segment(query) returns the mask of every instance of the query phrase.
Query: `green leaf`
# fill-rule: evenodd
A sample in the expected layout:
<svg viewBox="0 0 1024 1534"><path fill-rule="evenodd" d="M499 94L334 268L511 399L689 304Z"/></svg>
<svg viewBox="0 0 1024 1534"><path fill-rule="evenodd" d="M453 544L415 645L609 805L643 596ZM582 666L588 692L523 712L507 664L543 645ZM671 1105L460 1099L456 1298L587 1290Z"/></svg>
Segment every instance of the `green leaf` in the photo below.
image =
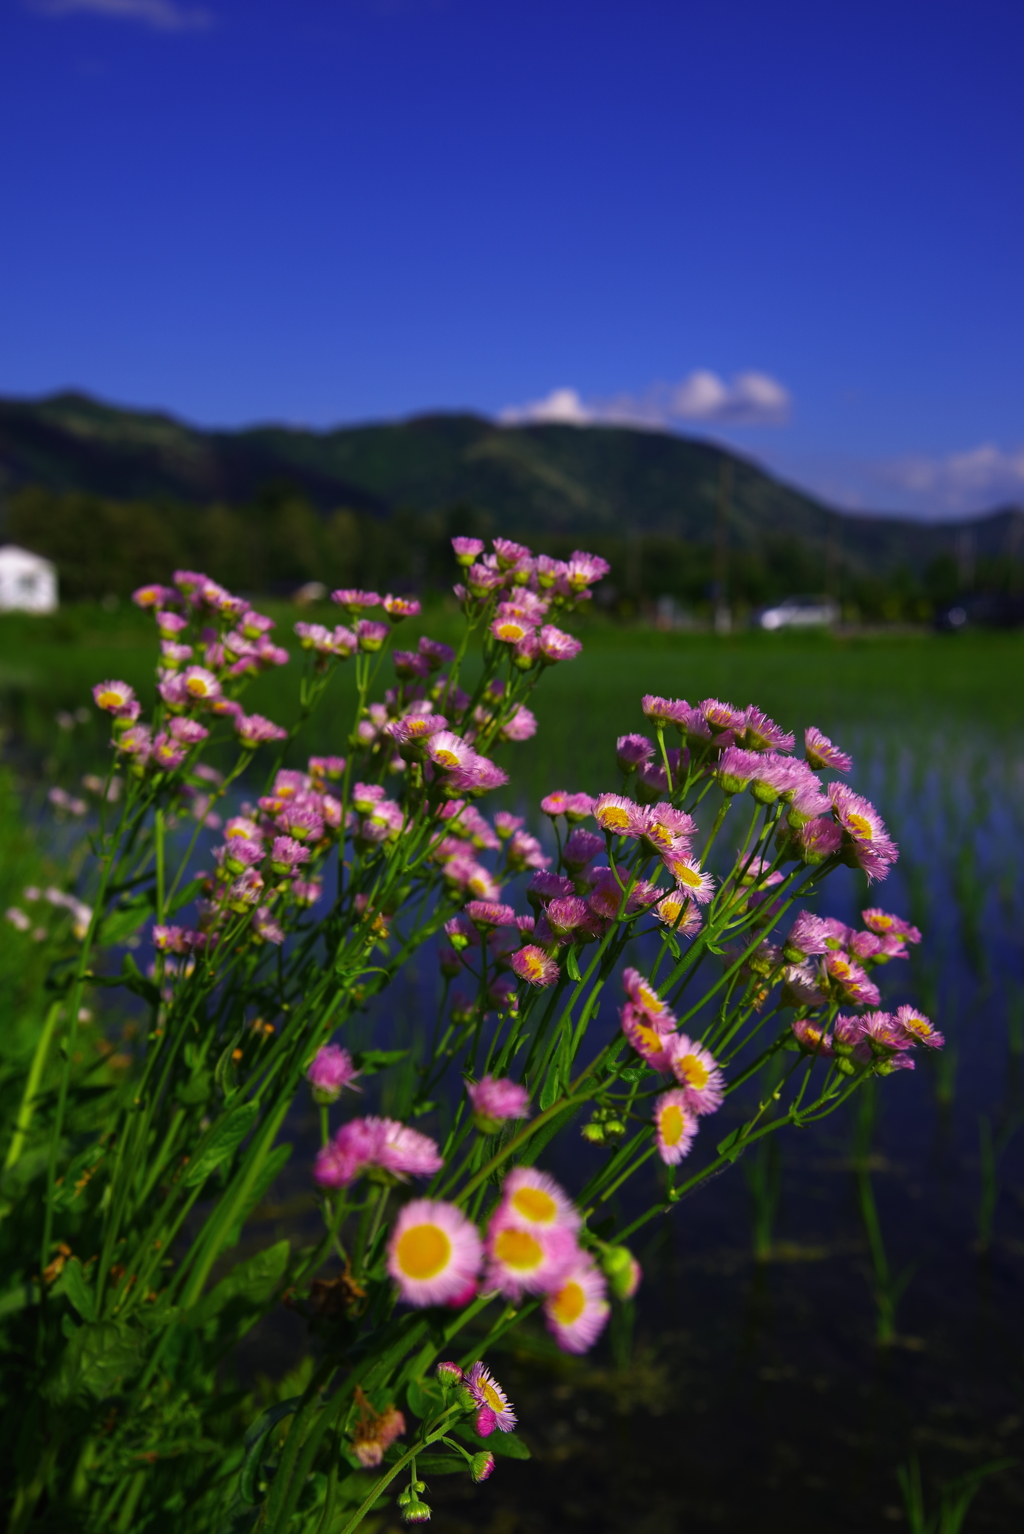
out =
<svg viewBox="0 0 1024 1534"><path fill-rule="evenodd" d="M77 1257L72 1257L66 1264L54 1291L64 1294L74 1308L85 1322L95 1321L95 1296L87 1280L81 1263Z"/></svg>
<svg viewBox="0 0 1024 1534"><path fill-rule="evenodd" d="M235 1071L234 1052L239 1045L243 1036L243 1031L239 1030L232 1038L220 1055L214 1073L214 1080L217 1087L229 1100L237 1090Z"/></svg>
<svg viewBox="0 0 1024 1534"><path fill-rule="evenodd" d="M241 1209L237 1220L225 1240L225 1248L229 1249L238 1243L244 1223L252 1212L261 1202L288 1160L292 1151L291 1145L285 1144L277 1147L269 1154Z"/></svg>
<svg viewBox="0 0 1024 1534"><path fill-rule="evenodd" d="M531 1458L530 1452L523 1440L513 1433L505 1433L499 1431L488 1436L484 1443L496 1456L503 1456L523 1460L527 1460Z"/></svg>
<svg viewBox="0 0 1024 1534"><path fill-rule="evenodd" d="M290 1252L290 1242L286 1239L241 1262L187 1313L187 1321L194 1327L199 1327L216 1317L231 1300L239 1300L250 1306L260 1306L267 1300L286 1271Z"/></svg>
<svg viewBox="0 0 1024 1534"><path fill-rule="evenodd" d="M152 897L148 894L122 903L109 912L102 922L97 938L97 946L112 946L121 943L136 931L153 913Z"/></svg>
<svg viewBox="0 0 1024 1534"><path fill-rule="evenodd" d="M177 1102L186 1107L200 1106L206 1103L211 1096L213 1085L213 1078L209 1070L200 1070L187 1081L178 1086L175 1092L175 1098Z"/></svg>
<svg viewBox="0 0 1024 1534"><path fill-rule="evenodd" d="M745 1126L741 1126L732 1132L716 1147L716 1151L719 1156L725 1156L731 1161L735 1161L742 1154L744 1147L740 1142L744 1133Z"/></svg>
<svg viewBox="0 0 1024 1534"><path fill-rule="evenodd" d="M117 1392L123 1380L136 1372L142 1363L142 1333L123 1322L100 1321L86 1324L74 1330L64 1352L42 1386L42 1394L56 1405L66 1404L76 1398L88 1396L101 1400Z"/></svg>
<svg viewBox="0 0 1024 1534"><path fill-rule="evenodd" d="M372 1074L393 1064L405 1057L410 1051L406 1049L396 1050L379 1050L371 1049L354 1054L354 1063L358 1071L364 1075Z"/></svg>
<svg viewBox="0 0 1024 1534"><path fill-rule="evenodd" d="M681 957L681 951L679 943L674 933L670 931L666 934L667 945L672 956L677 960Z"/></svg>
<svg viewBox="0 0 1024 1534"><path fill-rule="evenodd" d="M577 956L575 948L571 947L567 950L566 961L566 970L569 978L575 982L580 982L582 978L578 964Z"/></svg>
<svg viewBox="0 0 1024 1534"><path fill-rule="evenodd" d="M559 1097L560 1091L559 1074L556 1065L549 1070L545 1078L542 1088L539 1103L541 1111L545 1111L551 1107Z"/></svg>
<svg viewBox="0 0 1024 1534"><path fill-rule="evenodd" d="M22 1282L0 1294L0 1318L13 1314L22 1309L39 1303L40 1297L40 1290L38 1285L27 1282Z"/></svg>
<svg viewBox="0 0 1024 1534"><path fill-rule="evenodd" d="M426 1475L438 1475L455 1474L461 1472L468 1472L469 1466L466 1460L460 1456L452 1454L428 1454L418 1455L416 1460L417 1472Z"/></svg>
<svg viewBox="0 0 1024 1534"><path fill-rule="evenodd" d="M158 1005L160 998L159 989L156 984L144 977L131 953L124 953L122 961L122 970L120 975L110 983L122 985L131 992L138 995L152 1005Z"/></svg>
<svg viewBox="0 0 1024 1534"><path fill-rule="evenodd" d="M249 1102L241 1105L230 1113L215 1126L206 1144L187 1168L184 1179L184 1186L191 1187L199 1185L220 1165L229 1158L251 1129L259 1114L259 1103Z"/></svg>
<svg viewBox="0 0 1024 1534"><path fill-rule="evenodd" d="M415 1416L424 1419L438 1412L443 1404L443 1397L439 1384L433 1379L420 1379L411 1381L407 1388L406 1397L409 1408Z"/></svg>
<svg viewBox="0 0 1024 1534"><path fill-rule="evenodd" d="M299 1395L278 1403L264 1411L245 1434L244 1445L245 1456L240 1474L239 1492L242 1500L251 1505L256 1505L260 1500L258 1485L265 1442L275 1426L286 1417L293 1414L298 1410L303 1398Z"/></svg>

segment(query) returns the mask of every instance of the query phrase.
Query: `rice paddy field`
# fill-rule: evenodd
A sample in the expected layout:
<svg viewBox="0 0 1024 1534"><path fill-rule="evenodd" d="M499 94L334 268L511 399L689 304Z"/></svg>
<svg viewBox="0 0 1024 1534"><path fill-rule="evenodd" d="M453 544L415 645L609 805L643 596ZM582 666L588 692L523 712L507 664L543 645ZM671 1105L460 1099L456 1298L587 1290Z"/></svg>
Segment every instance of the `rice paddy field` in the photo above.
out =
<svg viewBox="0 0 1024 1534"><path fill-rule="evenodd" d="M958 1482L988 1470L962 1526L969 1531L1018 1531L1024 1524L1024 721L1024 635L824 637L667 635L592 627L577 661L554 669L536 695L539 734L503 757L513 777L503 803L536 821L543 792L616 788L615 736L643 728L642 693L756 703L790 729L816 723L854 757L853 785L876 802L902 849L896 871L868 897L862 876L842 873L823 911L849 920L868 903L908 916L925 934L910 966L887 978L886 1002L914 998L946 1034L947 1050L856 1099L851 1113L772 1141L679 1206L671 1220L643 1228L636 1248L646 1274L631 1318L587 1359L564 1358L537 1333L498 1360L533 1459L507 1462L486 1489L443 1482L432 1488L436 1526L460 1534L547 1534L574 1528L640 1534L781 1527L793 1532L926 1527L900 1489L919 1473L924 1507L952 1534ZM105 733L85 709L94 680L120 676L148 696L156 647L148 618L75 608L51 620L0 617L0 721L19 804L0 821L0 904L9 904L30 867L49 854L45 791L55 781L71 792L100 757ZM380 1028L415 1034L427 1020L437 982L428 954L383 1001ZM286 1373L305 1344L297 1318L287 1315L257 1337L243 1366L257 1375ZM343 672L307 733L305 750L343 750L352 707ZM287 724L293 684L283 672L256 684L251 706ZM267 1231L303 1218L303 1187L293 1179L263 1211ZM454 620L441 610L421 627L444 639ZM297 1109L295 1133L311 1131Z"/></svg>

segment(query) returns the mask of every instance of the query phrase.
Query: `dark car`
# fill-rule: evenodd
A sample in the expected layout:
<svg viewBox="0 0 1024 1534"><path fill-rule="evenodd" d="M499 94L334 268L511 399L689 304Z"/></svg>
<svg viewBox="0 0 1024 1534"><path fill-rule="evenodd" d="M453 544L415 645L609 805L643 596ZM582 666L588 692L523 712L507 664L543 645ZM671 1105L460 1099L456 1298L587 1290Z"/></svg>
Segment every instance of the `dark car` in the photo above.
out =
<svg viewBox="0 0 1024 1534"><path fill-rule="evenodd" d="M934 621L936 629L942 632L960 632L966 629L983 627L996 628L1008 628L1024 625L1024 596L1004 593L975 593L960 597L937 610Z"/></svg>

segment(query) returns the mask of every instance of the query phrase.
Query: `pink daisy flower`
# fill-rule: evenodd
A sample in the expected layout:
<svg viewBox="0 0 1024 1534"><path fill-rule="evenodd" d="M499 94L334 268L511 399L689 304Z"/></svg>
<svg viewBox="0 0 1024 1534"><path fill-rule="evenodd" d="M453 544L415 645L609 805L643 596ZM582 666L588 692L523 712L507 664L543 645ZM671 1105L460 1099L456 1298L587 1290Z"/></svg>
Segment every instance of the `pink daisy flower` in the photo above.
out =
<svg viewBox="0 0 1024 1534"><path fill-rule="evenodd" d="M466 537L453 537L451 541L457 562L461 565L468 568L483 552L485 546L483 541L479 539Z"/></svg>
<svg viewBox="0 0 1024 1534"><path fill-rule="evenodd" d="M829 768L846 773L852 768L852 758L840 750L816 727L811 726L805 729L805 757L811 767L817 769Z"/></svg>
<svg viewBox="0 0 1024 1534"><path fill-rule="evenodd" d="M543 870L536 872L526 891L527 897L535 907L539 904L553 899L573 896L574 886L570 878Z"/></svg>
<svg viewBox="0 0 1024 1534"><path fill-rule="evenodd" d="M562 631L553 625L547 624L540 628L536 635L541 655L546 663L553 664L573 659L579 654L582 648L582 641Z"/></svg>
<svg viewBox="0 0 1024 1534"><path fill-rule="evenodd" d="M575 793L567 795L564 810L567 820L572 824L587 818L594 814L596 799L584 793Z"/></svg>
<svg viewBox="0 0 1024 1534"><path fill-rule="evenodd" d="M605 838L577 826L570 833L563 848L563 860L569 869L581 869L605 850Z"/></svg>
<svg viewBox="0 0 1024 1534"><path fill-rule="evenodd" d="M564 577L573 592L580 593L610 572L610 565L601 557L578 550L573 552L565 568Z"/></svg>
<svg viewBox="0 0 1024 1534"><path fill-rule="evenodd" d="M581 898L574 895L556 898L549 903L545 913L549 928L556 937L564 937L582 928L587 928L592 914L586 902Z"/></svg>
<svg viewBox="0 0 1024 1534"><path fill-rule="evenodd" d="M498 837L502 840L507 840L525 824L524 817L514 815L506 811L498 811L494 817L494 824Z"/></svg>
<svg viewBox="0 0 1024 1534"><path fill-rule="evenodd" d="M694 858L669 854L662 858L666 867L676 882L678 889L699 904L706 904L713 898L715 887L714 877L702 869L698 860Z"/></svg>
<svg viewBox="0 0 1024 1534"><path fill-rule="evenodd" d="M495 1217L508 1219L528 1229L547 1229L561 1226L573 1231L579 1229L580 1217L571 1200L554 1178L548 1174L531 1167L518 1167L509 1172L502 1187L502 1202Z"/></svg>
<svg viewBox="0 0 1024 1534"><path fill-rule="evenodd" d="M558 1289L549 1293L544 1302L546 1324L561 1349L567 1353L581 1354L593 1346L607 1322L610 1312L605 1279L590 1259L583 1258L570 1270Z"/></svg>
<svg viewBox="0 0 1024 1534"><path fill-rule="evenodd" d="M490 631L494 638L503 643L512 644L518 644L534 631L534 625L517 617L508 616L496 618L490 626Z"/></svg>
<svg viewBox="0 0 1024 1534"><path fill-rule="evenodd" d="M306 1076L313 1090L314 1099L320 1104L329 1104L337 1101L345 1087L351 1085L359 1073L355 1070L351 1055L348 1050L334 1044L329 1044L320 1048L307 1070Z"/></svg>
<svg viewBox="0 0 1024 1534"><path fill-rule="evenodd" d="M212 701L221 694L221 685L212 672L201 666L189 666L182 675L182 681L186 692L190 698L202 701Z"/></svg>
<svg viewBox="0 0 1024 1534"><path fill-rule="evenodd" d="M697 1116L688 1105L686 1092L680 1089L673 1089L656 1098L654 1114L657 1148L663 1162L668 1165L676 1165L689 1154L698 1128Z"/></svg>
<svg viewBox="0 0 1024 1534"><path fill-rule="evenodd" d="M727 703L714 699L705 699L698 706L702 715L712 733L713 737L728 733L741 737L746 728L746 713Z"/></svg>
<svg viewBox="0 0 1024 1534"><path fill-rule="evenodd" d="M426 754L435 765L445 771L450 771L468 768L474 759L475 754L467 742L460 736L448 729L430 734L426 742Z"/></svg>
<svg viewBox="0 0 1024 1534"><path fill-rule="evenodd" d="M743 731L743 741L747 748L756 751L774 750L779 751L791 751L796 740L793 733L785 731L754 705L749 705L745 712L746 725Z"/></svg>
<svg viewBox="0 0 1024 1534"><path fill-rule="evenodd" d="M519 705L515 712L502 726L498 734L499 739L506 742L517 743L532 738L536 733L538 727L536 717L529 708L524 705Z"/></svg>
<svg viewBox="0 0 1024 1534"><path fill-rule="evenodd" d="M882 937L897 936L910 943L917 944L921 942L921 933L918 929L902 919L878 908L868 908L862 912L861 918L867 928Z"/></svg>
<svg viewBox="0 0 1024 1534"><path fill-rule="evenodd" d="M633 800L622 795L613 793L604 793L597 798L594 807L594 815L600 827L605 831L617 836L638 837L644 832L646 818L644 810Z"/></svg>
<svg viewBox="0 0 1024 1534"><path fill-rule="evenodd" d="M798 829L796 836L796 844L803 862L809 866L817 866L836 854L842 845L842 829L833 821L822 817L813 819Z"/></svg>
<svg viewBox="0 0 1024 1534"><path fill-rule="evenodd" d="M877 987L860 964L841 951L831 951L823 957L821 963L823 971L835 991L843 1002L859 1005L877 1006L880 1000L880 994Z"/></svg>
<svg viewBox="0 0 1024 1534"><path fill-rule="evenodd" d="M647 979L636 968L628 967L623 973L622 979L624 988L633 1004L643 1010L654 1025L665 1030L674 1027L675 1021L674 1015Z"/></svg>
<svg viewBox="0 0 1024 1534"><path fill-rule="evenodd" d="M174 739L187 746L191 746L199 743L208 738L210 731L196 720L183 717L175 717L170 720L168 728L170 734Z"/></svg>
<svg viewBox="0 0 1024 1534"><path fill-rule="evenodd" d="M504 1121L527 1117L529 1105L529 1093L525 1087L507 1078L496 1078L486 1074L478 1083L467 1083L467 1091L477 1127L486 1133L494 1133Z"/></svg>
<svg viewBox="0 0 1024 1534"><path fill-rule="evenodd" d="M260 744L284 740L287 736L287 730L258 714L247 715L235 719L235 729L241 744L245 747L253 749Z"/></svg>
<svg viewBox="0 0 1024 1534"><path fill-rule="evenodd" d="M537 987L547 987L558 981L559 971L557 962L536 945L528 944L513 954L510 961L512 969L519 978Z"/></svg>
<svg viewBox="0 0 1024 1534"><path fill-rule="evenodd" d="M400 621L405 618L419 616L421 611L421 605L418 599L398 596L387 594L383 599L383 606L392 622Z"/></svg>
<svg viewBox="0 0 1024 1534"><path fill-rule="evenodd" d="M822 954L837 945L829 921L805 910L798 915L783 945L785 957L792 962L799 962L805 957Z"/></svg>
<svg viewBox="0 0 1024 1534"><path fill-rule="evenodd" d="M509 867L517 871L523 871L529 868L536 869L546 869L552 860L545 855L538 839L523 829L514 833L508 845L506 854Z"/></svg>
<svg viewBox="0 0 1024 1534"><path fill-rule="evenodd" d="M655 695L645 695L642 699L642 710L657 728L664 728L670 724L677 724L682 730L689 721L692 711L691 706L684 700L671 700Z"/></svg>
<svg viewBox="0 0 1024 1534"><path fill-rule="evenodd" d="M833 1043L823 1027L807 1019L799 1019L793 1021L792 1030L803 1051L817 1057L827 1058L833 1055Z"/></svg>
<svg viewBox="0 0 1024 1534"><path fill-rule="evenodd" d="M827 785L835 819L845 834L844 838L853 861L864 870L870 880L884 878L898 857L898 850L875 807L865 798L854 793L847 785L834 782Z"/></svg>
<svg viewBox="0 0 1024 1534"><path fill-rule="evenodd" d="M671 1068L684 1093L686 1104L698 1117L717 1111L724 1099L725 1079L711 1052L684 1034L673 1038L671 1056Z"/></svg>
<svg viewBox="0 0 1024 1534"><path fill-rule="evenodd" d="M617 739L616 750L617 763L623 772L632 772L652 759L656 748L647 737L635 733L621 736Z"/></svg>
<svg viewBox="0 0 1024 1534"><path fill-rule="evenodd" d="M152 760L158 767L166 771L175 771L184 761L187 754L187 748L167 733L162 732L155 737L152 749Z"/></svg>
<svg viewBox="0 0 1024 1534"><path fill-rule="evenodd" d="M678 889L666 895L655 908L655 913L660 921L680 935L692 936L701 928L702 920L699 910L691 896L684 889Z"/></svg>
<svg viewBox="0 0 1024 1534"><path fill-rule="evenodd" d="M331 601L345 608L351 616L355 616L367 609L380 605L380 596L375 592L348 588L344 588L331 592Z"/></svg>
<svg viewBox="0 0 1024 1534"><path fill-rule="evenodd" d="M546 1293L559 1284L574 1263L578 1250L573 1231L562 1225L528 1227L513 1220L502 1209L491 1219L486 1245L488 1264L484 1282L487 1289L495 1289L517 1304L525 1293Z"/></svg>
<svg viewBox="0 0 1024 1534"><path fill-rule="evenodd" d="M640 1007L631 1002L625 1002L620 1010L620 1025L625 1036L637 1054L657 1071L664 1072L671 1070L676 1035L667 1028L657 1028L646 1012Z"/></svg>
<svg viewBox="0 0 1024 1534"><path fill-rule="evenodd" d="M474 900L467 903L464 913L474 925L480 929L489 929L514 925L515 915L513 908L498 902L479 900Z"/></svg>
<svg viewBox="0 0 1024 1534"><path fill-rule="evenodd" d="M93 689L94 700L98 707L117 718L137 717L137 710L134 715L130 712L136 701L133 689L125 682L113 680L108 680L95 685Z"/></svg>
<svg viewBox="0 0 1024 1534"><path fill-rule="evenodd" d="M132 602L141 609L154 609L169 601L180 600L176 591L158 584L140 586L132 593Z"/></svg>
<svg viewBox="0 0 1024 1534"><path fill-rule="evenodd" d="M490 1412L493 1418L488 1430L512 1431L516 1424L516 1415L505 1393L488 1369L478 1360L470 1368L465 1377L464 1383L478 1406Z"/></svg>
<svg viewBox="0 0 1024 1534"><path fill-rule="evenodd" d="M945 1044L944 1036L934 1027L926 1016L908 1004L898 1007L895 1021L913 1043L920 1042L931 1048L940 1048Z"/></svg>
<svg viewBox="0 0 1024 1534"><path fill-rule="evenodd" d="M387 1247L387 1267L405 1302L416 1307L448 1303L468 1291L473 1293L482 1258L482 1244L476 1226L451 1203L418 1198L406 1205L399 1213Z"/></svg>
<svg viewBox="0 0 1024 1534"><path fill-rule="evenodd" d="M389 628L386 623L363 618L358 621L356 628L359 649L367 653L376 653L380 651L389 634Z"/></svg>

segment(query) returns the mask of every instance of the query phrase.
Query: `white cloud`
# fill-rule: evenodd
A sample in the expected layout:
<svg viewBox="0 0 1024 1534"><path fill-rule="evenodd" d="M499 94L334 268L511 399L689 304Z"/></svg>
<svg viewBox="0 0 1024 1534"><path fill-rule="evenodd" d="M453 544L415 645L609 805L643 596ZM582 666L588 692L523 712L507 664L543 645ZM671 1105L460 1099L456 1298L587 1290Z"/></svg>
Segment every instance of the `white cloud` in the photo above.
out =
<svg viewBox="0 0 1024 1534"><path fill-rule="evenodd" d="M966 451L939 458L911 456L881 465L875 470L879 480L898 489L916 500L929 503L938 511L953 513L980 509L983 504L992 505L1000 501L1018 499L1024 494L1024 448L1006 451L989 442Z"/></svg>
<svg viewBox="0 0 1024 1534"><path fill-rule="evenodd" d="M112 19L136 22L158 31L175 32L202 30L212 25L214 18L208 10L180 5L174 0L33 0L32 9L46 15L61 16L86 13Z"/></svg>
<svg viewBox="0 0 1024 1534"><path fill-rule="evenodd" d="M737 375L728 383L709 370L696 370L675 385L657 384L641 396L623 395L608 399L585 400L571 387L556 388L544 398L504 409L498 419L505 424L558 423L579 425L614 424L661 428L686 420L721 425L777 425L786 422L792 399L782 384L764 373L748 372Z"/></svg>

